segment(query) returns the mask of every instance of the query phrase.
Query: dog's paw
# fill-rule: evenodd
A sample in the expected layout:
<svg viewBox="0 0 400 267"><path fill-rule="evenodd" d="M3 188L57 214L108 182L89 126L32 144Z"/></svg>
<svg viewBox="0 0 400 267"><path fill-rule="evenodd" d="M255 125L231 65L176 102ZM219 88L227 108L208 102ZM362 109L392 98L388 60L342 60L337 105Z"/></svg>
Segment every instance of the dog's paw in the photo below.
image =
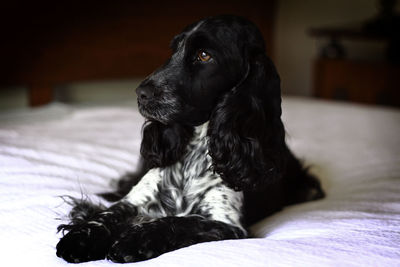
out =
<svg viewBox="0 0 400 267"><path fill-rule="evenodd" d="M62 258L68 262L73 263L85 262L87 261L104 259L108 251L111 244L111 236L109 230L100 224L98 225L89 223L83 226L77 226L70 231L63 237L61 239L57 245L57 256Z"/></svg>
<svg viewBox="0 0 400 267"><path fill-rule="evenodd" d="M119 239L112 245L107 256L108 259L114 262L122 263L142 261L156 257L168 251L168 244L166 236L168 232L161 228L155 227L155 223L146 223L146 224L134 226L123 233Z"/></svg>

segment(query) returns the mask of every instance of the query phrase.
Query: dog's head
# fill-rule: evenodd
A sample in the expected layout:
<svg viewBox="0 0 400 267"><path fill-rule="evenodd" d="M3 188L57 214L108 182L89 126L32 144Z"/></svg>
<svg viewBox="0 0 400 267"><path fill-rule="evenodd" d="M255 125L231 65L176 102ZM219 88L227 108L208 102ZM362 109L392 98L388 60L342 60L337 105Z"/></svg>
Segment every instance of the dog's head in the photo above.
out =
<svg viewBox="0 0 400 267"><path fill-rule="evenodd" d="M280 79L272 62L266 55L263 37L255 25L244 18L233 16L220 16L206 19L188 26L185 30L174 38L171 44L173 54L165 64L144 80L137 90L140 113L147 118L149 122L144 129L141 151L143 156L149 163L150 168L170 165L183 156L193 132L193 127L209 120L208 133L209 140L208 149L213 161L212 168L230 185L238 190L260 188L267 184L272 183L281 177L284 164L284 156L286 149L283 125L280 118L281 112Z"/></svg>
<svg viewBox="0 0 400 267"><path fill-rule="evenodd" d="M198 125L207 121L222 95L231 90L246 78L248 74L250 57L258 53L264 53L264 41L256 26L247 20L234 16L220 16L206 19L190 25L181 33L174 37L171 43L172 55L165 64L145 79L137 89L138 103L141 114L148 119L158 121L165 124L176 123L176 122L189 125Z"/></svg>

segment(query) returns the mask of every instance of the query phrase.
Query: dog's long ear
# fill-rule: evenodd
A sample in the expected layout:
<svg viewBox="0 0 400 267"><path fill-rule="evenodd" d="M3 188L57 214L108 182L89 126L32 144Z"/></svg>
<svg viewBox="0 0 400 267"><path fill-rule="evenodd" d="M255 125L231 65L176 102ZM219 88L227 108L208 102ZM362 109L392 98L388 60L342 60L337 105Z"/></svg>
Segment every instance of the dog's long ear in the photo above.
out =
<svg viewBox="0 0 400 267"><path fill-rule="evenodd" d="M146 122L143 129L143 134L141 146L141 154L145 161L147 168L163 167L171 165L179 160L185 151L186 147L190 140L193 134L193 127L178 125L180 124L166 125L159 122L151 121L153 122Z"/></svg>
<svg viewBox="0 0 400 267"><path fill-rule="evenodd" d="M261 190L267 185L273 183L281 177L284 164L284 156L287 150L285 142L285 133L281 118L281 104L280 79L272 62L262 50L248 59L247 73L240 83L223 97L212 114L210 121L208 133L209 137L209 153L213 160L213 170L218 173L227 184L236 190Z"/></svg>

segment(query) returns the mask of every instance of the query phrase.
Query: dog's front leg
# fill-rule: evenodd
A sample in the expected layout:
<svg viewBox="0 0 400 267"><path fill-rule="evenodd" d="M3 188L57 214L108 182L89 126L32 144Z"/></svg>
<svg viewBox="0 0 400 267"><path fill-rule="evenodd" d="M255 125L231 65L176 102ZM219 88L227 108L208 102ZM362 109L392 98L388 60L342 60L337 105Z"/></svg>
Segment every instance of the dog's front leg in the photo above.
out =
<svg viewBox="0 0 400 267"><path fill-rule="evenodd" d="M141 261L156 257L164 253L195 244L203 242L231 239L245 238L245 233L241 228L222 222L208 219L199 215L193 215L185 217L167 217L158 219L152 222L145 223L138 225L129 225L117 241L111 247L107 258L113 261L122 263L127 262L134 262Z"/></svg>
<svg viewBox="0 0 400 267"><path fill-rule="evenodd" d="M61 225L58 230L68 230L69 232L63 236L57 245L57 256L69 262L76 263L94 260L104 259L106 256L110 247L114 241L120 234L127 220L136 215L136 207L126 202L120 202L104 210L100 210L88 216L83 216L84 212L80 209L86 208L89 205L96 206L87 203L83 204L77 204L71 213L72 221L69 225Z"/></svg>
<svg viewBox="0 0 400 267"><path fill-rule="evenodd" d="M106 209L97 206L88 202L80 201L74 202L75 206L70 213L71 220L70 224L59 226L58 230L68 231L68 233L61 239L57 245L57 255L69 262L75 263L101 259L105 258L112 244L119 238L121 234L128 226L128 222L135 221L136 215L146 208L146 204L153 201L156 197L158 190L158 184L162 178L162 172L158 169L153 169L148 172L123 200Z"/></svg>

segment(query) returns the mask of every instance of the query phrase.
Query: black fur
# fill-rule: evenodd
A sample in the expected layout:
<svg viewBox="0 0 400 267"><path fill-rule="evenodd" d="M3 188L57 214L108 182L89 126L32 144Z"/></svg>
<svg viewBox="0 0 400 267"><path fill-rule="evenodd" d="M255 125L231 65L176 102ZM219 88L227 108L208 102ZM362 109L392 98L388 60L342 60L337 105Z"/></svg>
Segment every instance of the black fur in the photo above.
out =
<svg viewBox="0 0 400 267"><path fill-rule="evenodd" d="M140 261L159 256L163 253L181 248L202 242L230 239L236 239L245 237L244 233L240 229L232 226L228 228L226 224L221 222L206 219L200 216L192 216L183 217L165 217L155 221L141 225L130 226L124 233L117 242L113 244L107 257L114 262L125 262Z"/></svg>
<svg viewBox="0 0 400 267"><path fill-rule="evenodd" d="M165 125L159 122L147 122L144 127L141 148L141 156L146 159L146 164L147 168L163 167L168 166L178 161L182 156L193 134L193 129L194 128L179 124Z"/></svg>
<svg viewBox="0 0 400 267"><path fill-rule="evenodd" d="M287 205L322 198L324 194L317 179L308 173L286 146L284 127L281 120L280 80L274 65L266 54L264 41L256 26L244 18L233 16L217 16L190 25L174 38L171 44L173 55L164 65L143 81L137 90L139 110L148 121L144 124L141 151L142 158L137 172L126 176L120 181L116 192L101 194L105 198L114 201L123 199L109 208L97 206L86 201L75 201L70 224L59 225L59 230L69 231L57 244L57 255L70 262L80 262L107 258L116 262L128 262L145 260L179 248L206 241L243 238L247 237L246 227Z"/></svg>

